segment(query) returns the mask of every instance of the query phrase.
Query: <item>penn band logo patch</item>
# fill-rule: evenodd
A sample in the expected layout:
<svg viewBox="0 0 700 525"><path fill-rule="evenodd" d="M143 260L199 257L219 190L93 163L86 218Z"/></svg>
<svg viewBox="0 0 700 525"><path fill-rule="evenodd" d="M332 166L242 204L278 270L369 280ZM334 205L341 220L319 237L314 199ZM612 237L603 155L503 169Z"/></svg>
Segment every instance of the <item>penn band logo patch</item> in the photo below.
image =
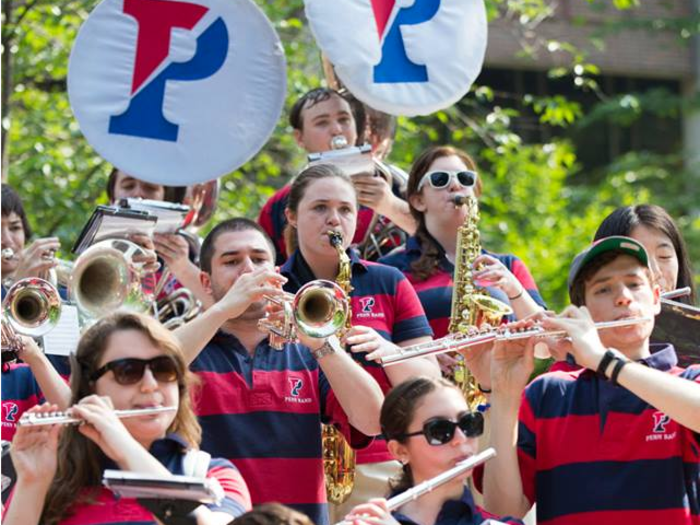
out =
<svg viewBox="0 0 700 525"><path fill-rule="evenodd" d="M303 386L303 381L302 379L294 378L289 378L289 381L291 385L291 388L290 395L294 397L298 397L299 395L300 390Z"/></svg>
<svg viewBox="0 0 700 525"><path fill-rule="evenodd" d="M19 408L17 404L13 402L6 402L2 404L3 415L3 419L8 422L15 422L16 418Z"/></svg>
<svg viewBox="0 0 700 525"><path fill-rule="evenodd" d="M375 304L375 299L372 297L364 297L360 299L361 309L362 313L372 313L373 310L372 310Z"/></svg>
<svg viewBox="0 0 700 525"><path fill-rule="evenodd" d="M671 421L669 416L661 412L656 412L653 414L654 424L653 433L662 433L666 432L666 427Z"/></svg>

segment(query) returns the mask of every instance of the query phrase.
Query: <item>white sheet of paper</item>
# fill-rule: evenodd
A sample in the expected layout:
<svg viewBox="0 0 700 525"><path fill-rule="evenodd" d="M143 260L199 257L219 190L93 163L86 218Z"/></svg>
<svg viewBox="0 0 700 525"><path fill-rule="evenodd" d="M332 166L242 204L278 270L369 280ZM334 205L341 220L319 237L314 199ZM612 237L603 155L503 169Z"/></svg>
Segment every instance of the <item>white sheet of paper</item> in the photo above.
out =
<svg viewBox="0 0 700 525"><path fill-rule="evenodd" d="M71 304L63 303L61 309L61 315L57 326L43 337L44 352L48 355L61 355L66 356L75 353L80 336L80 332L77 307Z"/></svg>

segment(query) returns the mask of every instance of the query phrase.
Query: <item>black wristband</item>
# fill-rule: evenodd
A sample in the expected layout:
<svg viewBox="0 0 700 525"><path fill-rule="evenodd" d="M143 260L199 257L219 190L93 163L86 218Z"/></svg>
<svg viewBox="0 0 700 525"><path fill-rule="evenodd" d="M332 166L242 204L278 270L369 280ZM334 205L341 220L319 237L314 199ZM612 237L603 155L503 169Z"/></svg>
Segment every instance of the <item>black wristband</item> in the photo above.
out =
<svg viewBox="0 0 700 525"><path fill-rule="evenodd" d="M621 358L617 357L610 379L611 383L617 387L618 383L617 379L622 369L628 362L628 361Z"/></svg>
<svg viewBox="0 0 700 525"><path fill-rule="evenodd" d="M488 394L492 393L492 389L484 389L480 383L477 383L477 387L480 392L484 394Z"/></svg>
<svg viewBox="0 0 700 525"><path fill-rule="evenodd" d="M605 371L606 372L609 365L616 357L615 353L608 349L605 353L599 364L597 369L597 373L606 376Z"/></svg>

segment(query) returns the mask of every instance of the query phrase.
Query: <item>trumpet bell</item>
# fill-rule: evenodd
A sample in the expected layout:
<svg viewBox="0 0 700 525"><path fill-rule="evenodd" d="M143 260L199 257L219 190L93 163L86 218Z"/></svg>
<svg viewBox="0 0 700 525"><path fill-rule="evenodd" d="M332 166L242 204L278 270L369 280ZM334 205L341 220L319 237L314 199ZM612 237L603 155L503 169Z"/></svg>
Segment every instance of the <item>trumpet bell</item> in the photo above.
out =
<svg viewBox="0 0 700 525"><path fill-rule="evenodd" d="M16 333L36 338L44 335L54 328L60 319L61 309L61 298L56 288L48 282L39 278L27 278L16 282L8 291L3 303L3 309L4 315L10 327Z"/></svg>
<svg viewBox="0 0 700 525"><path fill-rule="evenodd" d="M134 243L123 239L111 239L94 244L82 254L75 263L69 284L69 294L83 316L89 318L98 318L120 308L138 312L145 312L149 310L152 303L150 295L143 291L141 284L141 267L137 258L144 255L143 249Z"/></svg>
<svg viewBox="0 0 700 525"><path fill-rule="evenodd" d="M498 326L501 322L503 317L513 314L512 308L504 303L490 296L483 294L475 294L471 297L478 312L478 317L473 326L482 326L483 323L487 323L493 326Z"/></svg>
<svg viewBox="0 0 700 525"><path fill-rule="evenodd" d="M315 280L304 285L297 293L292 304L296 327L309 337L316 338L325 338L342 330L349 313L349 302L347 296L340 286L331 281L321 280Z"/></svg>

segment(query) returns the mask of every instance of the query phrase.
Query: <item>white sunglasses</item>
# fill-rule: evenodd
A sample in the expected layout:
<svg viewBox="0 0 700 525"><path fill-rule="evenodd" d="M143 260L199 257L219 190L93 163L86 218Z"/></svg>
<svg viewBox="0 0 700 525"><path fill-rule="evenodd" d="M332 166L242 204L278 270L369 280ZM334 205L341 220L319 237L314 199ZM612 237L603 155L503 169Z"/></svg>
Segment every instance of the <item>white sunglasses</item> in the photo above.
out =
<svg viewBox="0 0 700 525"><path fill-rule="evenodd" d="M426 173L421 179L417 187L416 191L420 191L427 181L434 189L440 189L448 187L454 178L463 187L467 188L475 186L478 177L477 172L469 170L447 171L449 170L434 170Z"/></svg>

